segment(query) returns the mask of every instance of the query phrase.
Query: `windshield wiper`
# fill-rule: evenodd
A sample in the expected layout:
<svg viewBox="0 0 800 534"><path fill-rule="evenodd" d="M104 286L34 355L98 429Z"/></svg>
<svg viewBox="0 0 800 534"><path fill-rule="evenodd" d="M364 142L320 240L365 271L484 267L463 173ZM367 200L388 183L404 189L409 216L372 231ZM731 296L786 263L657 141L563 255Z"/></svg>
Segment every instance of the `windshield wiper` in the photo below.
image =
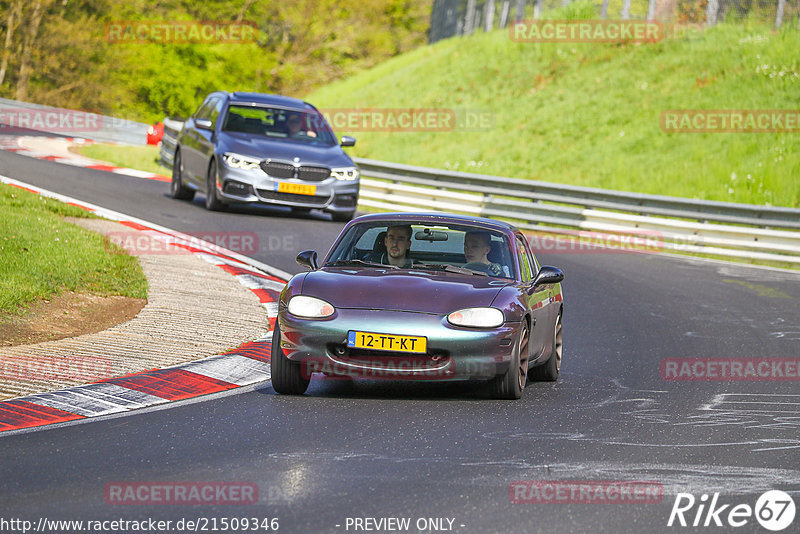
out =
<svg viewBox="0 0 800 534"><path fill-rule="evenodd" d="M418 263L413 265L412 269L418 269L441 270L448 272L463 274L470 274L484 276L488 276L488 274L484 272L456 266L449 264L430 264Z"/></svg>
<svg viewBox="0 0 800 534"><path fill-rule="evenodd" d="M329 263L325 264L325 266L337 266L356 265L360 265L372 267L388 268L395 269L399 269L399 267L394 265L389 264L385 264L373 262L367 262L362 260L356 259L352 259L348 260L339 260Z"/></svg>

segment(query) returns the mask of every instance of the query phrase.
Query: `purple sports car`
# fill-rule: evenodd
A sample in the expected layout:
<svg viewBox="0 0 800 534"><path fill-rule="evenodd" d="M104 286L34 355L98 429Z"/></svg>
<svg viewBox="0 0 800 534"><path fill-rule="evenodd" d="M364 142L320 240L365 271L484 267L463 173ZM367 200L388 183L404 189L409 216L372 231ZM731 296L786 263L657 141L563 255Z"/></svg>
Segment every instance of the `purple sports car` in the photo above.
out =
<svg viewBox="0 0 800 534"><path fill-rule="evenodd" d="M553 381L559 376L562 355L563 273L557 268L539 265L522 233L509 223L475 217L424 213L387 213L361 216L346 225L319 267L315 251L300 252L296 261L311 270L294 276L281 293L271 355L272 386L277 393L304 394L313 372L348 377L426 380L456 380L489 379L494 398L520 399L527 379Z"/></svg>

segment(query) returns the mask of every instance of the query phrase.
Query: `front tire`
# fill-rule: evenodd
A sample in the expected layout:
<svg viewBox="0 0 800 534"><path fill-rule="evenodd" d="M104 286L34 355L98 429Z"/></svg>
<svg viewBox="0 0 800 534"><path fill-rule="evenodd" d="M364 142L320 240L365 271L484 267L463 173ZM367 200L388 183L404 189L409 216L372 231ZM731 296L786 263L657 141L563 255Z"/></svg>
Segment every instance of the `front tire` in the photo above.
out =
<svg viewBox="0 0 800 534"><path fill-rule="evenodd" d="M186 187L183 183L182 176L182 161L180 153L180 150L176 150L173 162L171 189L171 197L175 199L184 200L193 200L195 193L195 191Z"/></svg>
<svg viewBox="0 0 800 534"><path fill-rule="evenodd" d="M527 379L529 329L526 321L523 320L509 367L503 375L495 377L491 382L492 393L495 398L499 399L516 400L521 398Z"/></svg>
<svg viewBox="0 0 800 534"><path fill-rule="evenodd" d="M562 327L561 312L556 319L554 330L554 339L550 357L546 363L540 366L535 367L530 370L529 374L532 380L541 381L556 381L560 373L561 362L562 358Z"/></svg>
<svg viewBox="0 0 800 534"><path fill-rule="evenodd" d="M271 373L272 387L277 393L295 395L302 395L307 390L310 380L310 376L304 374L300 363L289 360L285 355L280 346L280 330L277 322L276 322L273 335L271 353Z"/></svg>
<svg viewBox="0 0 800 534"><path fill-rule="evenodd" d="M206 208L211 211L221 211L225 209L226 205L218 199L216 186L217 180L217 167L216 163L213 159L209 166L207 177L207 183L205 205Z"/></svg>

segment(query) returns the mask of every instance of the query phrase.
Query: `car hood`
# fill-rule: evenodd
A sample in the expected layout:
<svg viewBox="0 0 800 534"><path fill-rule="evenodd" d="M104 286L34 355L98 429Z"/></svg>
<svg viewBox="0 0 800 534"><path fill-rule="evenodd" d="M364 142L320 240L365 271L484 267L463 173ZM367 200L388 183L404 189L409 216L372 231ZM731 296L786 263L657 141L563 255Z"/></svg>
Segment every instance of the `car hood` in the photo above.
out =
<svg viewBox="0 0 800 534"><path fill-rule="evenodd" d="M302 293L324 299L338 308L382 309L387 310L447 314L466 307L489 306L507 282L495 278L449 273L384 269L354 269L326 268L308 273L303 282Z"/></svg>
<svg viewBox="0 0 800 534"><path fill-rule="evenodd" d="M276 141L265 137L248 134L228 132L222 134L224 139L221 147L223 151L229 151L261 159L271 159L291 162L298 157L301 164L321 165L333 168L355 166L352 161L339 145L328 146L307 144L301 141L285 140Z"/></svg>

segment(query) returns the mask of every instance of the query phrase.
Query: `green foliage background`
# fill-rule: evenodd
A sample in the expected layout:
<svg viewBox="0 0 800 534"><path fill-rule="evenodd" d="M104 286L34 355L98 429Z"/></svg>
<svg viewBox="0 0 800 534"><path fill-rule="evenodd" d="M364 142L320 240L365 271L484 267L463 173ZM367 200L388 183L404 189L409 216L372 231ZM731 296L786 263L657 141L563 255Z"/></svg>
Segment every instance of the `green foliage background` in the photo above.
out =
<svg viewBox="0 0 800 534"><path fill-rule="evenodd" d="M222 89L281 93L300 97L317 87L425 43L431 0L361 0L352 3L333 0L294 0L287 2L256 0L207 0L200 2L185 0L0 0L0 44L12 28L8 69L0 89L0 96L73 109L82 109L147 122L157 121L166 115L188 116L207 93ZM134 21L208 21L225 23L239 20L257 25L259 35L255 43L202 43L166 44L157 42L124 44L109 42L106 35L107 24ZM30 40L30 80L26 91L20 95L21 63L37 5L44 12L34 39ZM10 16L15 8L20 10L12 26Z"/></svg>

